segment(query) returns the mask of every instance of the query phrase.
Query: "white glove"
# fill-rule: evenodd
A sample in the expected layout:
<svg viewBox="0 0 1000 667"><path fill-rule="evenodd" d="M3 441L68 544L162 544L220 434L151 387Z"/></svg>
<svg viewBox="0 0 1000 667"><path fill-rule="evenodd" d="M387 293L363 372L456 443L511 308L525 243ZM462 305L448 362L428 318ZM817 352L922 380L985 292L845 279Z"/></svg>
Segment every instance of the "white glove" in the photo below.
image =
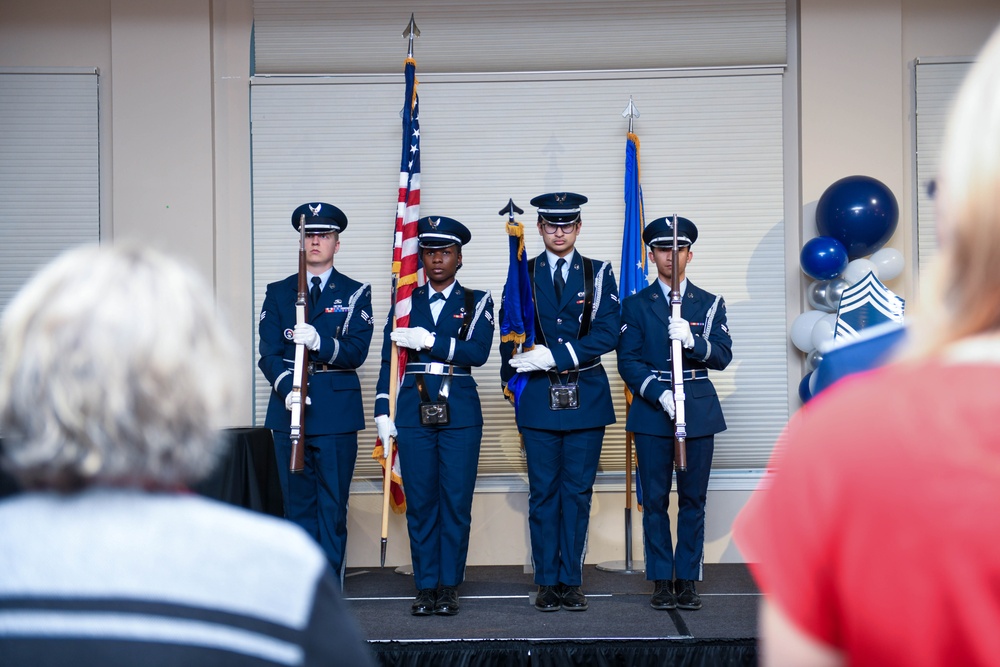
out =
<svg viewBox="0 0 1000 667"><path fill-rule="evenodd" d="M519 354L512 357L509 363L517 372L522 373L534 371L546 371L556 366L552 352L545 346L539 345L530 350Z"/></svg>
<svg viewBox="0 0 1000 667"><path fill-rule="evenodd" d="M668 390L661 394L658 400L661 406L667 413L672 421L675 417L675 413L676 411L674 397L672 391Z"/></svg>
<svg viewBox="0 0 1000 667"><path fill-rule="evenodd" d="M401 328L397 329L390 334L391 340L395 342L398 346L418 351L432 348L435 342L435 336L426 329L421 327L414 327L412 328Z"/></svg>
<svg viewBox="0 0 1000 667"><path fill-rule="evenodd" d="M286 410L291 411L292 409L292 403L293 393L290 391L288 395L286 395L284 403L285 403ZM311 405L311 398L308 396L306 396L306 405Z"/></svg>
<svg viewBox="0 0 1000 667"><path fill-rule="evenodd" d="M681 341L682 345L685 349L692 349L694 346L694 337L689 324L686 320L679 318L675 319L671 318L668 328L669 338Z"/></svg>
<svg viewBox="0 0 1000 667"><path fill-rule="evenodd" d="M397 436L397 431L395 425L388 415L380 415L375 417L376 426L379 439L380 439L384 446L388 446L390 439Z"/></svg>
<svg viewBox="0 0 1000 667"><path fill-rule="evenodd" d="M312 351L317 351L320 347L320 337L317 331L313 325L307 323L295 324L293 335L293 341L297 344L302 344Z"/></svg>

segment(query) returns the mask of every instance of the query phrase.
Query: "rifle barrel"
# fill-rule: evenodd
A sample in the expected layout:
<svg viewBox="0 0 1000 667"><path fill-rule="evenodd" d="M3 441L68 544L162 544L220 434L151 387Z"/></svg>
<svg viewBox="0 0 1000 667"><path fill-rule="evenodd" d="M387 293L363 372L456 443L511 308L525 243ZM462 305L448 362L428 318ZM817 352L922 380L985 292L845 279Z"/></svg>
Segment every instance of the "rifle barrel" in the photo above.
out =
<svg viewBox="0 0 1000 667"><path fill-rule="evenodd" d="M686 471L687 467L685 403L684 394L683 367L683 351L681 341L674 339L671 341L672 379L672 386L675 404L675 419L674 466L677 471ZM680 292L678 265L678 223L676 213L673 218L672 268L671 283L671 318L681 318L682 296Z"/></svg>
<svg viewBox="0 0 1000 667"><path fill-rule="evenodd" d="M308 385L308 350L304 344L296 344L293 374L291 427L290 431L291 453L288 470L293 473L303 473L305 466L304 458L305 446L305 414ZM305 324L308 320L307 304L308 284L305 241L306 237L305 226L305 215L302 214L299 221L299 254L297 295L295 307L296 313L296 324Z"/></svg>

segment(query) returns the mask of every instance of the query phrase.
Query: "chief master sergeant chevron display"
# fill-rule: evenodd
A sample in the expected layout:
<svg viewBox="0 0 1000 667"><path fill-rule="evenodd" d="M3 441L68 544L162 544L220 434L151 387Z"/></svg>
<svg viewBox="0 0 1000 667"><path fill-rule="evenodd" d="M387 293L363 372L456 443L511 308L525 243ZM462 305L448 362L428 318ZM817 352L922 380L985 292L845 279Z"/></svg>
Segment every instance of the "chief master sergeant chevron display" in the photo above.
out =
<svg viewBox="0 0 1000 667"><path fill-rule="evenodd" d="M618 338L620 308L616 283L609 262L585 258L573 248L582 226L581 207L588 199L576 193L551 193L535 197L530 203L538 208L538 230L546 250L529 262L529 276L534 291L536 347L513 356L514 342L501 343L501 379L505 384L515 372L528 374L515 417L524 441L529 481L529 528L535 582L539 587L534 606L541 611L586 611L588 603L581 587L592 494L606 425L616 422L608 378L600 356L614 349Z"/></svg>
<svg viewBox="0 0 1000 667"><path fill-rule="evenodd" d="M714 435L727 429L719 400L707 371L725 369L733 357L724 300L694 285L686 277L686 267L693 257L691 247L699 236L695 224L686 218L677 217L678 263L677 269L682 317L672 321L670 299L672 271L673 227L665 216L648 224L643 233L643 241L650 247L649 260L657 266L657 281L622 302L621 335L618 347L618 370L634 397L625 428L634 434L639 472L643 490L643 520L646 578L655 582L650 604L656 609L699 609L702 604L694 583L702 579L706 495L714 448ZM668 509L674 458L675 407L671 387L671 339L682 342L687 446L687 470L677 472L679 504L676 551L672 545Z"/></svg>
<svg viewBox="0 0 1000 667"><path fill-rule="evenodd" d="M286 516L302 527L320 544L337 576L342 580L347 538L347 502L357 454L357 432L365 428L360 384L356 371L367 358L373 330L371 287L343 275L334 268L334 257L340 248L340 233L346 229L348 218L339 208L327 203L314 202L301 205L292 213L292 225L298 232L300 216L305 215L307 273L311 284L308 323L296 326L295 305L298 287L298 274L268 285L259 322L259 367L272 386L265 424L273 433ZM301 474L289 474L292 371L296 344L305 344L310 350L309 381L305 411L305 468Z"/></svg>

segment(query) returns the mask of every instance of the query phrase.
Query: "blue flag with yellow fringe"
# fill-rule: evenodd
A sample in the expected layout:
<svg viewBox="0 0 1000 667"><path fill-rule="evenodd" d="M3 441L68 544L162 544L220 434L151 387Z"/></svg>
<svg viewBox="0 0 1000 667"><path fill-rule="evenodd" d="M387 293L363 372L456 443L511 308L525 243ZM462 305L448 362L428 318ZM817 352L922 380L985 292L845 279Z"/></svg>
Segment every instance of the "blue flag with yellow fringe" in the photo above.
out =
<svg viewBox="0 0 1000 667"><path fill-rule="evenodd" d="M506 226L506 230L509 236L509 263L507 277L502 297L502 315L500 323L501 343L513 343L523 351L531 349L535 346L535 309L531 282L528 271L528 260L525 249L524 228L522 224L513 219L514 202L510 201L511 217ZM519 405L520 396L527 382L527 374L516 373L505 382L504 394L514 405L516 411Z"/></svg>
<svg viewBox="0 0 1000 667"><path fill-rule="evenodd" d="M619 293L620 301L648 286L646 256L642 237L644 222L643 197L640 183L639 160L639 141L637 135L631 132L627 134L624 191L625 211L620 272Z"/></svg>
<svg viewBox="0 0 1000 667"><path fill-rule="evenodd" d="M642 191L640 181L639 148L639 140L637 135L630 131L627 135L625 166L624 191L625 209L620 270L619 294L621 303L627 297L645 288L648 284L646 258L642 236L644 228L644 215ZM642 489L637 467L635 473L635 486L637 504L641 512L642 500ZM626 384L625 388L626 410L630 406L633 398Z"/></svg>

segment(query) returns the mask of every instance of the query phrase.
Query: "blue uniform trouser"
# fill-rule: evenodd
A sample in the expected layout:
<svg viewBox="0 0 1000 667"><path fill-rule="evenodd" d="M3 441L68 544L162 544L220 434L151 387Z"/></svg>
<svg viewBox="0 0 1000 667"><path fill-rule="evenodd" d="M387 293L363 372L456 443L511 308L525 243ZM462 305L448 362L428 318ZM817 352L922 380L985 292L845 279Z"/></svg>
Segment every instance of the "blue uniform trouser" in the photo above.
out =
<svg viewBox="0 0 1000 667"><path fill-rule="evenodd" d="M605 427L568 431L556 431L522 428L529 480L529 524L535 584L554 585L558 583L573 586L582 586L582 568L586 547L592 495L605 429Z"/></svg>
<svg viewBox="0 0 1000 667"><path fill-rule="evenodd" d="M674 438L635 433L634 437L643 498L643 524L646 578L651 581L676 579L701 580L704 550L705 508L714 447L714 435L686 439L687 471L677 472L678 518L676 551L673 550L668 512L673 470Z"/></svg>
<svg viewBox="0 0 1000 667"><path fill-rule="evenodd" d="M415 584L418 589L432 589L441 586L456 587L464 581L472 514L472 504L477 472L482 432L482 425L462 428L412 427L398 427L398 453L407 506L406 517Z"/></svg>
<svg viewBox="0 0 1000 667"><path fill-rule="evenodd" d="M275 431L273 434L286 517L302 527L319 543L338 578L342 580L347 538L347 516L350 487L358 451L356 432L337 434L310 436L306 438L305 467L302 473L289 473L291 445L288 433Z"/></svg>

